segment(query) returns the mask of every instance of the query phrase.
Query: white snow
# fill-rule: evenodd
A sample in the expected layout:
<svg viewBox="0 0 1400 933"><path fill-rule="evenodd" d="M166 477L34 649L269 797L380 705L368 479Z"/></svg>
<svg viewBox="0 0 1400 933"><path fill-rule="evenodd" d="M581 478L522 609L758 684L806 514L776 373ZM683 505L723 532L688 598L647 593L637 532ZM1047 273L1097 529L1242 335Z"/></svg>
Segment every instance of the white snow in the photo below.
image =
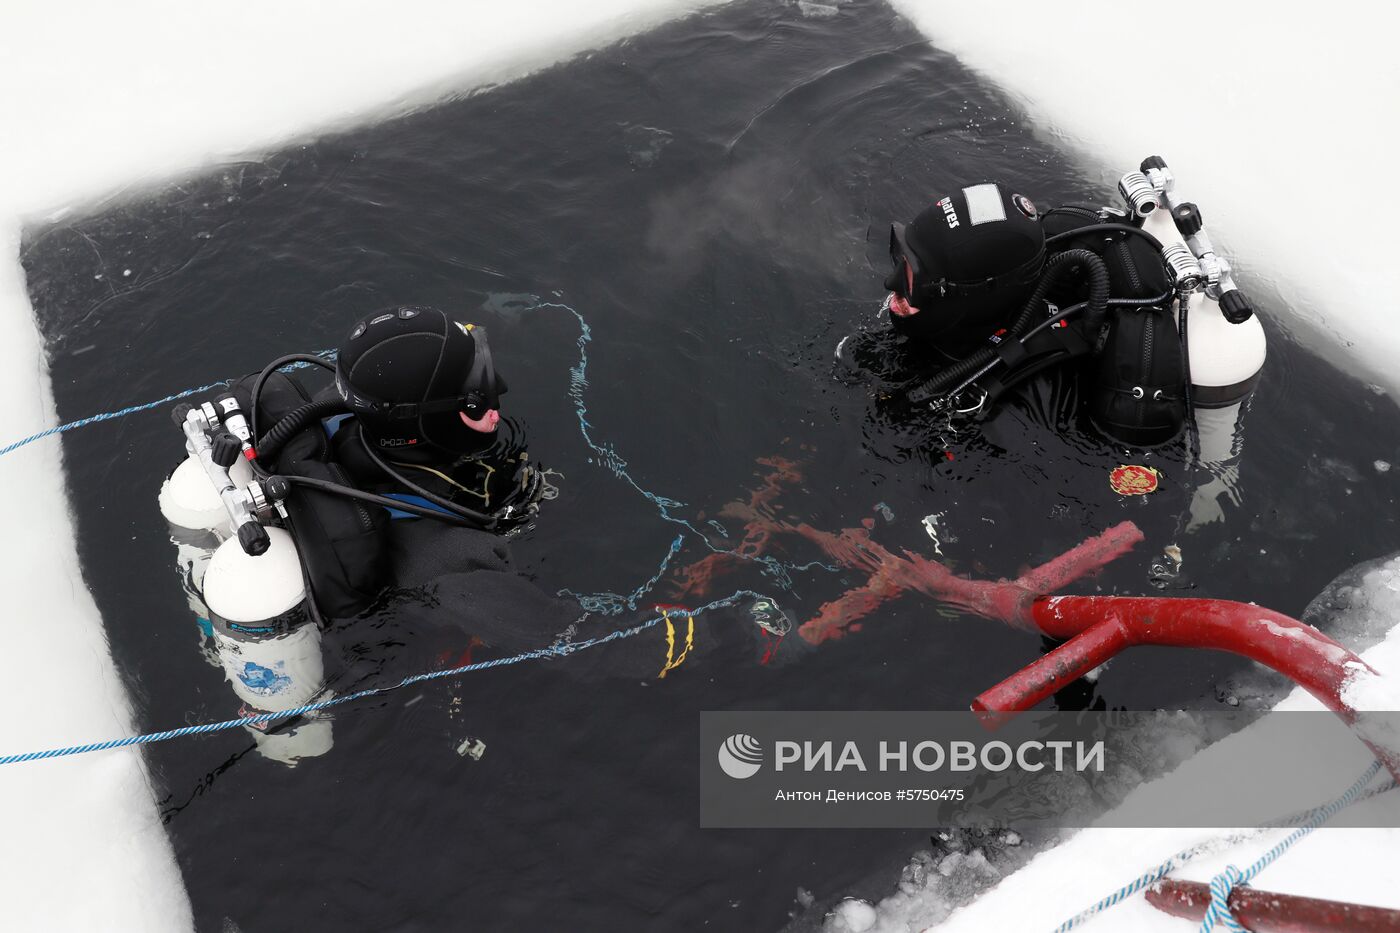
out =
<svg viewBox="0 0 1400 933"><path fill-rule="evenodd" d="M167 0L6 0L0 7L0 380L0 446L55 424L49 377L17 257L23 219L124 194L223 157L248 157L337 126L378 118L494 82L501 82L704 6L716 0L546 0L489 4L428 0L308 0L214 4ZM193 919L167 834L160 825L140 753L127 750L0 767L0 798L6 802L0 888L8 930L189 930ZM6 673L0 692L5 714L0 755L132 735L132 710L112 661L98 612L78 572L72 524L62 486L59 442L50 438L0 459L6 488L9 537L0 566L0 588L7 594ZM190 620L166 619L152 625L183 625Z"/></svg>
<svg viewBox="0 0 1400 933"><path fill-rule="evenodd" d="M1394 678L1381 677L1359 667L1351 673L1341 695L1343 700L1354 709L1366 711L1400 711L1400 687Z"/></svg>

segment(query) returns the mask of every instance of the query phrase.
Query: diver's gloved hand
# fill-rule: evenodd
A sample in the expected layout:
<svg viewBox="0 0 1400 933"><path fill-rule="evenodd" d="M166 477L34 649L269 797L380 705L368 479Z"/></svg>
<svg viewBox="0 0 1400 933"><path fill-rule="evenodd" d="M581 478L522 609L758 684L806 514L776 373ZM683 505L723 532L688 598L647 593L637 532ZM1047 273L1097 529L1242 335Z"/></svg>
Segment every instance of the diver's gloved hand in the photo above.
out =
<svg viewBox="0 0 1400 933"><path fill-rule="evenodd" d="M500 509L495 513L501 521L508 524L526 521L538 513L540 500L545 497L547 485L544 478L544 471L529 463L522 463L517 469L514 475L510 493L505 496Z"/></svg>

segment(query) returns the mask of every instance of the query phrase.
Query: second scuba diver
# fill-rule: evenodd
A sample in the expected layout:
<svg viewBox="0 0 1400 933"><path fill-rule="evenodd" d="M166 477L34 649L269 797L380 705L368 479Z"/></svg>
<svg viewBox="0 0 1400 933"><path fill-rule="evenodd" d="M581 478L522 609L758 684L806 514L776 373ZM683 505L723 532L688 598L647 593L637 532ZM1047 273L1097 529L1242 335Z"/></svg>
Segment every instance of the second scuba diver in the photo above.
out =
<svg viewBox="0 0 1400 933"><path fill-rule="evenodd" d="M887 417L925 429L918 446L934 460L955 460L950 443L969 422L987 422L1009 401L1019 410L1015 416L977 430L993 449L1011 450L1004 482L1025 478L1015 463L1049 455L1105 467L1108 483L1091 478L1072 496L1073 509L1103 509L1104 520L1166 485L1167 494L1152 496L1153 508L1136 516L1164 546L1148 572L1155 587L1182 586L1180 537L1226 517L1224 501L1238 502L1238 465L1242 450L1241 421L1265 360L1264 330L1205 232L1198 207L1181 197L1165 161L1153 155L1118 182L1125 207L1063 206L1041 211L1025 196L992 181L966 186L933 201L908 224L891 224L888 244L891 263L882 326L864 331L837 346L838 361L877 377L877 405ZM1049 427L1068 442L1052 446L1021 430L1028 425Z"/></svg>
<svg viewBox="0 0 1400 933"><path fill-rule="evenodd" d="M1074 361L1086 363L1079 385L1085 414L1101 434L1130 447L1155 447L1179 438L1187 421L1185 365L1171 310L1178 291L1157 239L1126 218L1077 207L1056 208L1042 214L1028 198L992 182L965 187L937 200L907 225L893 224L890 233L891 274L884 283L890 292L886 305L892 330L907 340L912 364L899 395L914 405L937 401L968 414L984 418L1013 386Z"/></svg>
<svg viewBox="0 0 1400 933"><path fill-rule="evenodd" d="M1190 454L1208 466L1233 458L1241 406L1255 386L1265 356L1264 337L1251 306L1235 285L1228 262L1214 251L1196 205L1180 197L1172 174L1163 159L1152 155L1118 184L1126 208L1067 205L1040 212L1028 198L994 182L969 185L936 200L908 225L891 225L887 309L891 330L906 346L907 365L896 365L894 397L917 406L931 404L943 412L986 418L1009 389L1042 374L1052 375L1059 385L1055 423L1081 411L1101 436L1129 448L1157 448L1186 437Z"/></svg>

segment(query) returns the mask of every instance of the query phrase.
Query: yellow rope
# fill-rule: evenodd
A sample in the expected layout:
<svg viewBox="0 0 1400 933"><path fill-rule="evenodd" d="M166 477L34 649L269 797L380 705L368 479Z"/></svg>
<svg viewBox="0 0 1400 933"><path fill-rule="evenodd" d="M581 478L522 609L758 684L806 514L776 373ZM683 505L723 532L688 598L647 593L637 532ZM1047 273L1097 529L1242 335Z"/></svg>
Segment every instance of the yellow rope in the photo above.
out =
<svg viewBox="0 0 1400 933"><path fill-rule="evenodd" d="M665 665L659 673L658 678L664 678L668 672L679 667L685 660L694 643L694 622L693 615L687 614L687 630L684 648L678 657L674 657L675 643L675 628L667 611L663 610L663 616L666 622L667 657Z"/></svg>

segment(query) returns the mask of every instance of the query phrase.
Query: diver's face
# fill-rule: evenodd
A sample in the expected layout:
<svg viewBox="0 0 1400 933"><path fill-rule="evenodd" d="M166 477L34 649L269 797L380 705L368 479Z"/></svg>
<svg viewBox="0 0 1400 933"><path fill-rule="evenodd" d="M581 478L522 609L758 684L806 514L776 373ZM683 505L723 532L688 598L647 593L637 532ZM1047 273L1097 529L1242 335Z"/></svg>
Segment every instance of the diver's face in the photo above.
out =
<svg viewBox="0 0 1400 933"><path fill-rule="evenodd" d="M490 408L480 418L474 419L468 416L466 412L458 412L463 423L473 430L482 433L492 433L496 431L500 418L498 410Z"/></svg>

